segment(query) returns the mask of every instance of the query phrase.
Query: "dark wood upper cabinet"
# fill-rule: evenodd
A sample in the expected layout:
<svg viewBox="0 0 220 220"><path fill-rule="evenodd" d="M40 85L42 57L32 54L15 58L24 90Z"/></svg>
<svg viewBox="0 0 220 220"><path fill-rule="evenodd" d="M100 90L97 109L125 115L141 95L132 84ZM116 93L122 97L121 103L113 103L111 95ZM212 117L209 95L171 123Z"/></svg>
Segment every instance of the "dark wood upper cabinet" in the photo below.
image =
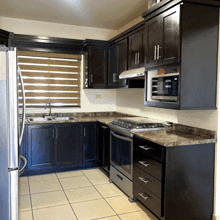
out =
<svg viewBox="0 0 220 220"><path fill-rule="evenodd" d="M108 42L104 41L92 40L86 40L85 45L86 45L87 55L87 70L84 81L84 87L95 88L106 88L108 85L108 78L107 74L108 70L107 64L108 60Z"/></svg>
<svg viewBox="0 0 220 220"><path fill-rule="evenodd" d="M145 33L144 29L141 30L137 32L128 37L129 43L128 60L128 69L132 69L139 68L144 66L144 59L145 53L144 55L145 49L145 45L144 47L145 41Z"/></svg>
<svg viewBox="0 0 220 220"><path fill-rule="evenodd" d="M10 33L4 30L0 29L0 45L6 45L4 46L9 47L10 46L9 43Z"/></svg>
<svg viewBox="0 0 220 220"><path fill-rule="evenodd" d="M180 61L180 5L177 6L161 14L146 22L145 26L146 28L146 36L147 34L146 41L147 39L146 46L146 67L148 68L160 66L160 65L176 63Z"/></svg>
<svg viewBox="0 0 220 220"><path fill-rule="evenodd" d="M127 38L124 39L114 44L109 47L109 58L108 81L108 86L111 87L122 87L126 86L126 80L124 79L119 79L119 75L124 71L127 70L127 51L128 53L127 46L128 48Z"/></svg>
<svg viewBox="0 0 220 220"><path fill-rule="evenodd" d="M184 2L175 6L171 5L166 5L166 10L164 11L160 8L145 18L147 39L146 46L146 62L145 66L148 73L147 73L145 93L145 106L187 110L200 109L216 109L217 67L218 44L219 22L219 8L205 5ZM178 101L159 101L151 100L151 92L152 80L151 76L155 76L151 70L157 70L161 68L166 69L168 73L179 73L178 94Z"/></svg>

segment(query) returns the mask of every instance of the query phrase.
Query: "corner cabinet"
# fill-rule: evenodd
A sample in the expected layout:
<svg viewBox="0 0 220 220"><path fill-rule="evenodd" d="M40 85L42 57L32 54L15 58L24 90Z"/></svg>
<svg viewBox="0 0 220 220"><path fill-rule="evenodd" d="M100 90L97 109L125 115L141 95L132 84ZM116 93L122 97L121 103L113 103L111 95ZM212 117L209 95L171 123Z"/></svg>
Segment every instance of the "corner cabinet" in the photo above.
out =
<svg viewBox="0 0 220 220"><path fill-rule="evenodd" d="M147 72L146 76L145 99L145 106L164 108L187 110L212 109L216 109L217 65L218 43L219 21L219 8L193 3L185 2L175 5L171 0L170 2L146 15L145 20L146 41L145 60L145 67ZM179 73L179 82L178 86L179 90L178 101L156 101L151 99L152 76L153 77L159 74L150 70L157 70L163 68L168 73Z"/></svg>
<svg viewBox="0 0 220 220"><path fill-rule="evenodd" d="M127 70L127 49L128 45L127 38L122 40L114 44L109 47L109 62L108 67L109 65L108 72L108 86L111 87L124 87L128 84L127 83L126 79L119 79L119 75L124 71Z"/></svg>
<svg viewBox="0 0 220 220"><path fill-rule="evenodd" d="M86 48L87 53L86 57L87 67L84 79L84 88L107 88L108 86L108 65L107 67L108 59L108 41L90 40L87 39L84 43L84 45Z"/></svg>
<svg viewBox="0 0 220 220"><path fill-rule="evenodd" d="M214 191L214 179L215 143L181 146L165 147L143 139L136 136L134 136L134 153L133 159L134 163L133 182L133 190L134 196L161 220L193 220L197 219L206 220L212 220Z"/></svg>

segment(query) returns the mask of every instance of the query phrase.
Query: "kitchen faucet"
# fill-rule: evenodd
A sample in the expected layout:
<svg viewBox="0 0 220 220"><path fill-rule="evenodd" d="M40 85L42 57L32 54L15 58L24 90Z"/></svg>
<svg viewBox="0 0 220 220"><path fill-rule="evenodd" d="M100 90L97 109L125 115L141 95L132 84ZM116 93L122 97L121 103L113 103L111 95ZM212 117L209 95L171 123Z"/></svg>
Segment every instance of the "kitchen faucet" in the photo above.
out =
<svg viewBox="0 0 220 220"><path fill-rule="evenodd" d="M45 106L45 110L47 108L47 104L49 104L50 111L49 112L49 116L51 116L51 103L49 102L47 102Z"/></svg>

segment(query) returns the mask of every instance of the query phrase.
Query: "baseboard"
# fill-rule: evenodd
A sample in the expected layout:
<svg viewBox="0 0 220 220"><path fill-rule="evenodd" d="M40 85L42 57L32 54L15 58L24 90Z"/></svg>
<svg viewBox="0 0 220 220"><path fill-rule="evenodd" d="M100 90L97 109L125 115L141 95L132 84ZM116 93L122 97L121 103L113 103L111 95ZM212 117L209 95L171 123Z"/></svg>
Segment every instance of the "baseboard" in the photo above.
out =
<svg viewBox="0 0 220 220"><path fill-rule="evenodd" d="M220 220L220 216L216 216L213 214L212 220Z"/></svg>

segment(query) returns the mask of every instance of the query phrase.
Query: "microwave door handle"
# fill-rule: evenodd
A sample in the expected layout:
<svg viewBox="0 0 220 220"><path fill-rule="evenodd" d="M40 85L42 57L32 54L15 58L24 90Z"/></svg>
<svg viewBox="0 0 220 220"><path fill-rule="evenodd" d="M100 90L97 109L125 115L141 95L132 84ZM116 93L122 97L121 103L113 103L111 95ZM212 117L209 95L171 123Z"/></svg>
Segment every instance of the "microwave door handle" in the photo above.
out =
<svg viewBox="0 0 220 220"><path fill-rule="evenodd" d="M127 141L131 142L131 139L120 135L116 134L112 131L111 130L111 134L117 138Z"/></svg>
<svg viewBox="0 0 220 220"><path fill-rule="evenodd" d="M21 84L22 93L23 107L22 122L22 126L20 135L19 140L19 145L20 147L22 141L25 125L26 109L25 102L25 96L24 85L22 75L20 69L20 67L18 67L18 72Z"/></svg>

